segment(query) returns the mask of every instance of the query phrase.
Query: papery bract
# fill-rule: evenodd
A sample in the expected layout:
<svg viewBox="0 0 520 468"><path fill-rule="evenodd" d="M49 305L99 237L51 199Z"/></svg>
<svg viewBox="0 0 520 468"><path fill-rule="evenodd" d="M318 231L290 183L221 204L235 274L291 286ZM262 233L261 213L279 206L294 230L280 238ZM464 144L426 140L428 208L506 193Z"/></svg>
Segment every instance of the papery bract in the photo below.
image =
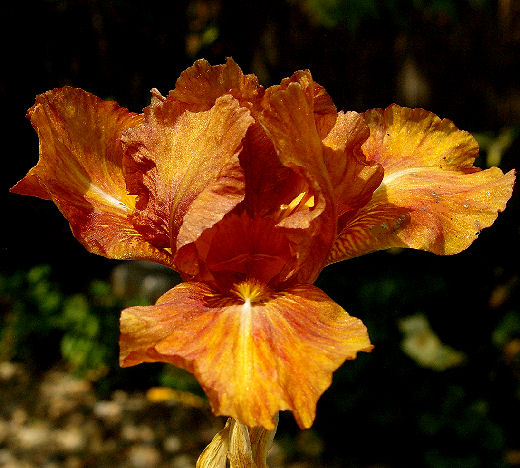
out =
<svg viewBox="0 0 520 468"><path fill-rule="evenodd" d="M53 200L70 223L74 235L89 251L117 259L142 259L161 263L179 271L184 282L164 294L153 306L130 307L121 313L121 366L131 366L142 362L165 361L192 371L206 392L215 413L233 417L248 426L274 429L276 412L291 409L301 428L312 425L318 398L330 384L333 372L346 360L372 348L365 326L312 284L326 264L391 247L407 247L451 255L468 247L482 229L491 225L512 194L514 171L504 175L497 167L481 171L472 164L479 150L473 137L425 110L392 106L363 113L337 111L329 95L312 78L309 71L300 71L265 90L254 75L245 75L231 58L224 65L212 66L202 59L183 72L167 98L153 89L151 104L139 115L78 89L61 88L40 95L28 115L40 138L40 161L11 191ZM205 457L222 459L226 444L219 439Z"/></svg>

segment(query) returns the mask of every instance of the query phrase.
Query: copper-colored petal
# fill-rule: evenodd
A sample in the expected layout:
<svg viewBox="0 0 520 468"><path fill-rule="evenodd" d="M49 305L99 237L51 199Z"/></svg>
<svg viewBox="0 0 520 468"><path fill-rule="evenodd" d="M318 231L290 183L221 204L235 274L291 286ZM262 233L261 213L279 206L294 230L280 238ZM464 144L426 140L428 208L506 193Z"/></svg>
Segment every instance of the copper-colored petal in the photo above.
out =
<svg viewBox="0 0 520 468"><path fill-rule="evenodd" d="M281 85L272 87L266 90L262 103L264 110L259 117L259 121L265 129L275 148L282 164L291 168L306 181L307 185L298 197L285 203L280 218L279 226L290 229L287 235L293 238L299 265L298 280L302 282L313 282L321 270L335 235L336 227L336 215L331 182L324 159L322 142L316 126L314 115L314 86L309 71L299 73L296 77L298 81L284 80Z"/></svg>
<svg viewBox="0 0 520 468"><path fill-rule="evenodd" d="M385 178L393 173L407 168L422 167L437 167L442 169L464 171L474 171L473 163L478 153L478 144L469 132L459 130L449 119L441 119L434 114L423 109L414 109L406 108L393 104L384 110L380 109L373 109L365 112L364 117L370 128L370 137L363 146L363 151L369 161L373 161L382 165L385 170Z"/></svg>
<svg viewBox="0 0 520 468"><path fill-rule="evenodd" d="M244 173L239 161L238 156L234 155L231 159L228 165L224 166L216 178L215 182L204 188L189 207L184 216L177 239L177 249L198 239L204 230L209 228L221 220L224 214L229 212L244 199L245 189Z"/></svg>
<svg viewBox="0 0 520 468"><path fill-rule="evenodd" d="M240 106L237 100L228 94L217 99L214 106L209 111L197 112L187 111L185 104L168 97L165 101L154 97L150 106L146 110L143 124L124 133L123 142L127 149L126 172L127 184L131 193L138 195L135 219L140 229L154 244L171 249L173 255L177 249L177 236L191 205L199 197L209 200L215 195L220 198L218 204L206 207L206 211L213 210L213 215L199 220L196 227L186 228L199 231L210 226L244 197L236 193L243 189L235 158L240 149L242 139L253 120L248 110ZM188 241L184 236L182 242ZM228 172L231 165L234 169Z"/></svg>
<svg viewBox="0 0 520 468"><path fill-rule="evenodd" d="M104 101L82 90L67 87L47 92L37 97L35 105L28 111L28 116L38 134L40 142L40 158L37 165L29 171L26 177L12 188L12 192L53 200L60 210L69 221L75 237L91 252L113 258L125 258L144 259L170 264L171 260L168 255L146 242L133 226L131 218L135 205L135 197L127 193L122 168L122 153L120 137L124 130L141 122L142 116L132 113L110 101Z"/></svg>
<svg viewBox="0 0 520 468"><path fill-rule="evenodd" d="M250 126L243 142L243 148L239 158L245 173L246 191L244 205L250 217L263 217L276 218L280 211L280 206L298 196L308 185L305 179L294 170L282 164L271 141L264 130L259 124Z"/></svg>
<svg viewBox="0 0 520 468"><path fill-rule="evenodd" d="M171 97L186 104L191 111L209 110L214 104L217 98L226 94L232 94L243 106L251 108L253 103L262 91L254 74L244 75L240 68L232 58L227 58L224 65L211 66L205 59L197 60L193 66L182 72L176 83L175 89L170 92Z"/></svg>
<svg viewBox="0 0 520 468"><path fill-rule="evenodd" d="M298 82L304 89L308 97L311 98L313 105L313 113L318 133L321 139L325 138L335 124L337 116L337 110L330 96L323 87L313 80L309 70L298 70L290 77L282 80L280 87L285 88L292 82Z"/></svg>
<svg viewBox="0 0 520 468"><path fill-rule="evenodd" d="M190 279L201 281L215 285L220 291L227 291L236 283L253 277L262 282L276 285L285 280L287 268L294 267L288 240L283 230L277 228L272 220L266 217L251 217L244 211L235 210L210 229L205 230L195 243L187 245L179 250L175 259L180 270L191 273Z"/></svg>
<svg viewBox="0 0 520 468"><path fill-rule="evenodd" d="M481 171L471 165L478 152L478 147L474 139L467 132L459 131L449 120L441 120L433 114L420 109L406 109L393 105L384 111L380 110L369 111L365 116L372 132L363 149L368 160L380 163L384 167L385 173L382 184L374 193L370 202L356 213L351 213L340 220L340 231L329 256L328 263L391 247L407 247L429 251L438 254L455 254L467 248L476 238L482 229L490 226L505 206L511 195L514 182L514 170L504 175L497 167Z"/></svg>
<svg viewBox="0 0 520 468"><path fill-rule="evenodd" d="M204 389L216 414L229 415L250 427L261 426L269 430L275 427L274 415L280 410L292 410L300 427L310 427L314 419L317 400L331 383L332 373L347 359L354 359L358 351L369 351L371 347L366 329L360 320L350 316L319 289L310 285L299 285L278 293L273 293L256 282L250 281L235 286L234 295L223 296L202 283L182 283L162 296L154 306L129 308L124 310L121 317L121 365L128 366L151 361L165 361L184 368L193 373Z"/></svg>
<svg viewBox="0 0 520 468"><path fill-rule="evenodd" d="M330 176L337 208L337 215L340 216L347 212L363 206L369 201L374 191L381 183L384 172L382 166L376 163L369 164L361 152L361 146L368 138L370 131L362 116L355 112L340 112L334 126L323 141L325 162Z"/></svg>

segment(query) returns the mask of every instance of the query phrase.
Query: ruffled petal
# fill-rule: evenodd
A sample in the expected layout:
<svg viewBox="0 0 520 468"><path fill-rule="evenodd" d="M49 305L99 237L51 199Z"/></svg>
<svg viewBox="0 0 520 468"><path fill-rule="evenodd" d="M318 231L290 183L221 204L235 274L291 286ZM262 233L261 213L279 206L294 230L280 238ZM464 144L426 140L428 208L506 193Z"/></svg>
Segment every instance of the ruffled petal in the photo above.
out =
<svg viewBox="0 0 520 468"><path fill-rule="evenodd" d="M369 351L371 347L366 329L360 320L350 316L319 289L310 285L299 285L275 294L257 283L251 281L236 285L233 295L223 296L202 283L182 283L162 296L154 306L129 308L124 310L121 317L120 362L123 367L151 361L165 361L184 368L193 373L204 389L216 414L231 416L250 427L259 426L269 429L275 428L274 415L281 410L292 410L300 427L310 427L314 419L317 400L331 383L332 373L347 359L354 359L358 351Z"/></svg>
<svg viewBox="0 0 520 468"><path fill-rule="evenodd" d="M131 219L135 206L135 197L127 193L122 167L122 150L120 142L121 133L128 128L140 124L142 116L131 112L110 101L104 101L82 90L66 87L53 90L38 96L35 104L28 112L28 117L38 134L40 143L40 156L38 164L30 170L26 177L12 188L11 192L53 200L63 214L69 221L75 237L91 252L117 259L142 259L171 264L170 256L146 242L133 226Z"/></svg>
<svg viewBox="0 0 520 468"><path fill-rule="evenodd" d="M192 275L192 280L199 281L211 284L216 288L225 292L231 289L234 284L250 278L254 278L262 283L276 286L285 280L287 273L287 269L293 266L291 253L289 244L283 230L277 229L272 220L265 217L249 217L246 212L237 213L236 210L225 217L211 228L204 231L195 243L187 245L178 251L176 258L176 263L182 271L190 271Z"/></svg>
<svg viewBox="0 0 520 468"><path fill-rule="evenodd" d="M164 100L155 96L150 106L146 109L144 122L140 126L124 132L122 140L127 149L125 172L130 193L138 195L135 217L135 222L146 237L156 245L171 249L173 255L178 248L178 235L186 215L191 214L191 220L181 239L181 243L190 242L190 236L207 228L223 216L243 198L244 189L237 158L244 135L253 121L248 110L240 106L237 100L229 94L217 99L214 106L208 111L194 112L186 110L186 105L171 98ZM198 197L202 197L196 205L200 216L197 222L192 219L198 215L191 207ZM217 201L210 206L200 206Z"/></svg>
<svg viewBox="0 0 520 468"><path fill-rule="evenodd" d="M305 91L308 97L312 99L313 107L313 113L317 131L321 139L325 138L335 124L337 116L337 110L332 99L323 87L314 81L308 70L298 70L291 77L282 79L280 87L285 89L291 82L297 82L301 84Z"/></svg>
<svg viewBox="0 0 520 468"><path fill-rule="evenodd" d="M260 125L254 125L249 128L243 143L243 148L239 158L245 173L245 183L246 193L244 203L245 207L250 217L260 217L279 218L281 206L294 199L305 190L308 185L305 179L291 168L283 165L280 161L272 142Z"/></svg>
<svg viewBox="0 0 520 468"><path fill-rule="evenodd" d="M295 171L306 184L298 196L281 206L278 225L288 230L287 234L292 240L298 265L297 281L302 282L313 282L322 268L336 232L336 216L332 186L324 159L322 142L316 124L314 109L315 88L310 73L306 71L294 75L292 79L284 80L281 85L272 87L266 90L262 103L264 110L258 118L272 142L281 163Z"/></svg>
<svg viewBox="0 0 520 468"><path fill-rule="evenodd" d="M461 171L467 170L472 171L478 170L473 165L474 160L478 154L478 144L469 132L459 130L449 119L441 119L434 114L423 109L414 109L406 108L393 104L384 110L380 109L373 109L364 113L365 119L370 128L370 137L363 146L363 151L369 161L373 161L382 165L385 170L385 177L404 169L419 167L436 167L442 169Z"/></svg>
<svg viewBox="0 0 520 468"><path fill-rule="evenodd" d="M187 210L182 222L177 239L177 250L188 244L197 240L205 229L207 229L221 220L224 214L229 212L244 199L245 189L245 185L244 172L240 164L238 156L234 155L231 159L228 165L224 166L213 183L203 189Z"/></svg>
<svg viewBox="0 0 520 468"><path fill-rule="evenodd" d="M421 109L408 109L393 105L386 109L369 111L365 116L371 131L369 138L362 148L368 160L382 164L385 172L382 184L374 193L369 203L354 213L349 213L340 220L340 232L329 255L328 263L391 247L408 247L445 255L458 253L468 247L476 238L482 229L490 226L505 206L512 193L515 178L513 170L504 175L497 167L481 171L471 165L478 153L478 145L470 134L459 130L449 120L442 120L430 113Z"/></svg>
<svg viewBox="0 0 520 468"><path fill-rule="evenodd" d="M325 162L333 187L337 210L337 215L341 216L350 211L358 209L366 204L370 199L374 191L380 184L383 178L384 171L381 165L373 162L369 164L361 151L361 146L368 138L370 131L362 116L355 112L340 112L334 125L323 141Z"/></svg>
<svg viewBox="0 0 520 468"><path fill-rule="evenodd" d="M232 58L226 58L226 64L212 66L204 59L197 60L193 66L182 72L176 83L175 89L171 91L169 96L181 102L186 103L189 109L193 111L209 110L214 104L217 98L226 94L230 94L236 98L242 106L250 108L264 90L258 83L258 78L254 74L244 75L240 68Z"/></svg>

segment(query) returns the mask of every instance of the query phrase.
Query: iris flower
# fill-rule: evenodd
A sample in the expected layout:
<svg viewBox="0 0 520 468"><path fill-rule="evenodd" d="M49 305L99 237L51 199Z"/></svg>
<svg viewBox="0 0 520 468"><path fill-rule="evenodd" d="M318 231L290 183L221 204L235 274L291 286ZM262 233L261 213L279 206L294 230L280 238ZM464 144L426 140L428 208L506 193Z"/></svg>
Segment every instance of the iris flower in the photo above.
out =
<svg viewBox="0 0 520 468"><path fill-rule="evenodd" d="M151 103L140 115L79 89L64 87L41 94L27 114L39 136L39 161L11 191L53 201L69 222L74 235L90 252L114 259L136 259L160 263L179 272L183 281L160 297L155 305L129 307L121 313L120 362L123 367L154 361L168 362L192 372L208 396L214 414L230 416L245 426L274 429L278 411L291 410L300 428L312 426L318 397L330 386L333 373L344 361L372 348L365 326L313 284L322 269L329 264L387 248L407 247L449 256L467 248L483 229L491 225L512 194L514 171L504 174L497 167L481 170L472 165L479 149L472 135L424 110L396 106L364 112L338 112L324 88L314 82L309 71L300 71L265 90L254 75L245 75L231 58L224 65L212 66L202 59L182 73L167 97L152 89Z"/></svg>

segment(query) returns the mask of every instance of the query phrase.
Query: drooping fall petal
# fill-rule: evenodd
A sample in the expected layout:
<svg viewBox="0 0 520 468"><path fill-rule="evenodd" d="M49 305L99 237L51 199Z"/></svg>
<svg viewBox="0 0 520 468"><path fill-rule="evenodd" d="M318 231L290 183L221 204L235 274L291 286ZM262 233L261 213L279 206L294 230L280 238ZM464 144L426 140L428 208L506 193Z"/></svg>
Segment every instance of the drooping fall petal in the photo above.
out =
<svg viewBox="0 0 520 468"><path fill-rule="evenodd" d="M193 220L181 242L189 242L190 233L200 232L209 227L236 205L244 197L243 179L237 157L242 139L253 120L247 109L240 107L238 101L229 94L219 98L210 110L198 112L187 111L185 104L170 98L164 100L154 96L150 106L146 109L144 123L124 133L123 142L127 149L125 172L130 193L138 195L135 217L135 222L147 238L156 245L171 249L173 255L177 249L177 237L192 203L200 196L207 201L219 201L211 206L206 207L206 213L212 212L211 216L202 216L196 224Z"/></svg>
<svg viewBox="0 0 520 468"><path fill-rule="evenodd" d="M419 109L407 109L394 105L384 110L376 109L364 114L371 131L369 138L363 146L363 151L369 161L381 164L385 172L383 181L366 206L339 219L340 231L328 257L329 263L353 257L373 251L393 247L409 247L446 255L458 253L468 247L476 238L482 229L491 225L510 197L515 178L513 170L505 175L497 168L482 170L473 167L473 162L478 153L478 145L469 133L458 130L450 120L440 119L432 113Z"/></svg>
<svg viewBox="0 0 520 468"><path fill-rule="evenodd" d="M15 193L35 196L53 201L68 220L75 236L90 252L118 259L144 259L171 265L170 256L151 245L137 232L131 221L135 205L135 197L127 194L122 167L122 148L120 142L121 133L128 128L140 124L142 116L131 112L110 101L104 101L91 94L79 89L66 87L50 91L38 96L35 104L27 113L38 134L40 145L40 158L38 164L30 170L26 177L10 190Z"/></svg>
<svg viewBox="0 0 520 468"><path fill-rule="evenodd" d="M193 373L204 389L216 414L232 416L248 426L261 426L269 430L275 427L274 415L281 410L292 410L300 427L310 427L314 418L317 399L331 383L332 373L346 359L354 359L358 351L369 351L371 347L366 330L361 321L350 316L319 289L310 285L298 285L281 292L274 293L258 283L251 281L236 285L233 295L223 296L202 283L183 283L164 294L154 306L129 308L124 310L121 317L120 362L123 367L151 361L165 361L184 368Z"/></svg>

